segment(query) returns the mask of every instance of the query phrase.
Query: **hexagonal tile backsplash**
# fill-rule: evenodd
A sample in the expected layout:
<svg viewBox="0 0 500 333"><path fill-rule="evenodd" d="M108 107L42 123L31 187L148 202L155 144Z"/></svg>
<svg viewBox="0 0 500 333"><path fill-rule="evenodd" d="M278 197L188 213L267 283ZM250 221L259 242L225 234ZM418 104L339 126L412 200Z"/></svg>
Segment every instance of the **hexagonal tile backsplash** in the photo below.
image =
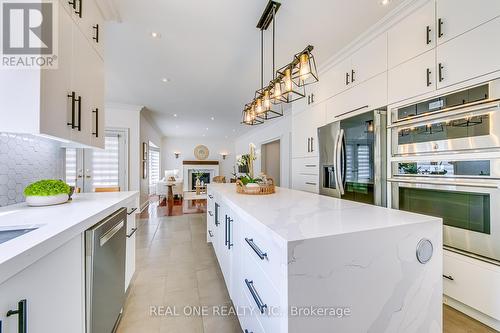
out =
<svg viewBox="0 0 500 333"><path fill-rule="evenodd" d="M63 172L63 150L59 142L31 135L4 133L0 133L0 207L18 203L25 201L23 194L23 190L28 184L41 179L57 179L62 178Z"/></svg>

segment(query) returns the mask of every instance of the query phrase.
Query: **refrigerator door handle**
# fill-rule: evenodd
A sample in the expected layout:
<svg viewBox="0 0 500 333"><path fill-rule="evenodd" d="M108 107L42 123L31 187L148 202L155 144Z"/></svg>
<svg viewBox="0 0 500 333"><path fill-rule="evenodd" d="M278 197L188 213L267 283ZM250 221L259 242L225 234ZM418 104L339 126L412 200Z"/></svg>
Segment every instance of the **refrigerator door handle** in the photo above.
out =
<svg viewBox="0 0 500 333"><path fill-rule="evenodd" d="M339 135L337 136L335 148L335 166L334 164L336 179L337 187L340 193L340 195L344 195L344 187L342 174L341 167L344 168L343 157L344 159L343 146L344 130L340 129Z"/></svg>

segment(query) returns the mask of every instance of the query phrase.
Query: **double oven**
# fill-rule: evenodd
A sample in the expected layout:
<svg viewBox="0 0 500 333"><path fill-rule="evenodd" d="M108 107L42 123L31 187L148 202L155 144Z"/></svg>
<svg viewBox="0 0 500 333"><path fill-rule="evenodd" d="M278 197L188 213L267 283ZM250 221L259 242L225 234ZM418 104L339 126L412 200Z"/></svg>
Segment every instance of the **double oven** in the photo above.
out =
<svg viewBox="0 0 500 333"><path fill-rule="evenodd" d="M390 201L392 208L441 217L444 224L443 241L447 249L500 265L500 80L491 82L415 104L391 110L391 122L389 126L391 141L391 164L389 169Z"/></svg>

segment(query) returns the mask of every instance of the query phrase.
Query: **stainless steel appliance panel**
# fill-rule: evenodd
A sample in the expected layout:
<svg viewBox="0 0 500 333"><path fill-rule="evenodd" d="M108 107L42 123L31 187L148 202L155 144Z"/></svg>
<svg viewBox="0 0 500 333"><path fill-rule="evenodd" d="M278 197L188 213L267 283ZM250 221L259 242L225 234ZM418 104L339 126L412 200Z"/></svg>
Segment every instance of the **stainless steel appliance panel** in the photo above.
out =
<svg viewBox="0 0 500 333"><path fill-rule="evenodd" d="M125 282L126 230L127 212L126 208L122 208L85 232L86 254L86 309L87 333L109 333L114 332L121 313L125 296L124 288Z"/></svg>
<svg viewBox="0 0 500 333"><path fill-rule="evenodd" d="M337 171L335 165L336 148L338 136L340 131L340 122L334 122L318 129L319 149L319 164L320 184L319 188L320 194L336 197L340 197L340 193L337 187Z"/></svg>

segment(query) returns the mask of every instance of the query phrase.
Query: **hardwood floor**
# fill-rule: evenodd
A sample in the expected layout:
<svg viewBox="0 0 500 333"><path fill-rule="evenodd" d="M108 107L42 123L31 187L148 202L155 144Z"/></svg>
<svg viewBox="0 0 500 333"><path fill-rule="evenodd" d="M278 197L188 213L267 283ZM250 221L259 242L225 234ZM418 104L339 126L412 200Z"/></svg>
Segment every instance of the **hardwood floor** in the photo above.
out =
<svg viewBox="0 0 500 333"><path fill-rule="evenodd" d="M236 316L219 317L215 316L181 316L174 318L167 316L154 316L150 314L150 306L198 306L232 305L231 304L212 246L206 243L206 214L191 214L176 216L166 216L160 205L153 203L148 211L147 216L138 218L137 246L137 271L126 302L123 317L117 333L242 333ZM445 305L443 311L444 333L492 333L496 331Z"/></svg>
<svg viewBox="0 0 500 333"><path fill-rule="evenodd" d="M486 326L481 323L446 305L444 305L443 310L443 333L493 333L497 331Z"/></svg>

